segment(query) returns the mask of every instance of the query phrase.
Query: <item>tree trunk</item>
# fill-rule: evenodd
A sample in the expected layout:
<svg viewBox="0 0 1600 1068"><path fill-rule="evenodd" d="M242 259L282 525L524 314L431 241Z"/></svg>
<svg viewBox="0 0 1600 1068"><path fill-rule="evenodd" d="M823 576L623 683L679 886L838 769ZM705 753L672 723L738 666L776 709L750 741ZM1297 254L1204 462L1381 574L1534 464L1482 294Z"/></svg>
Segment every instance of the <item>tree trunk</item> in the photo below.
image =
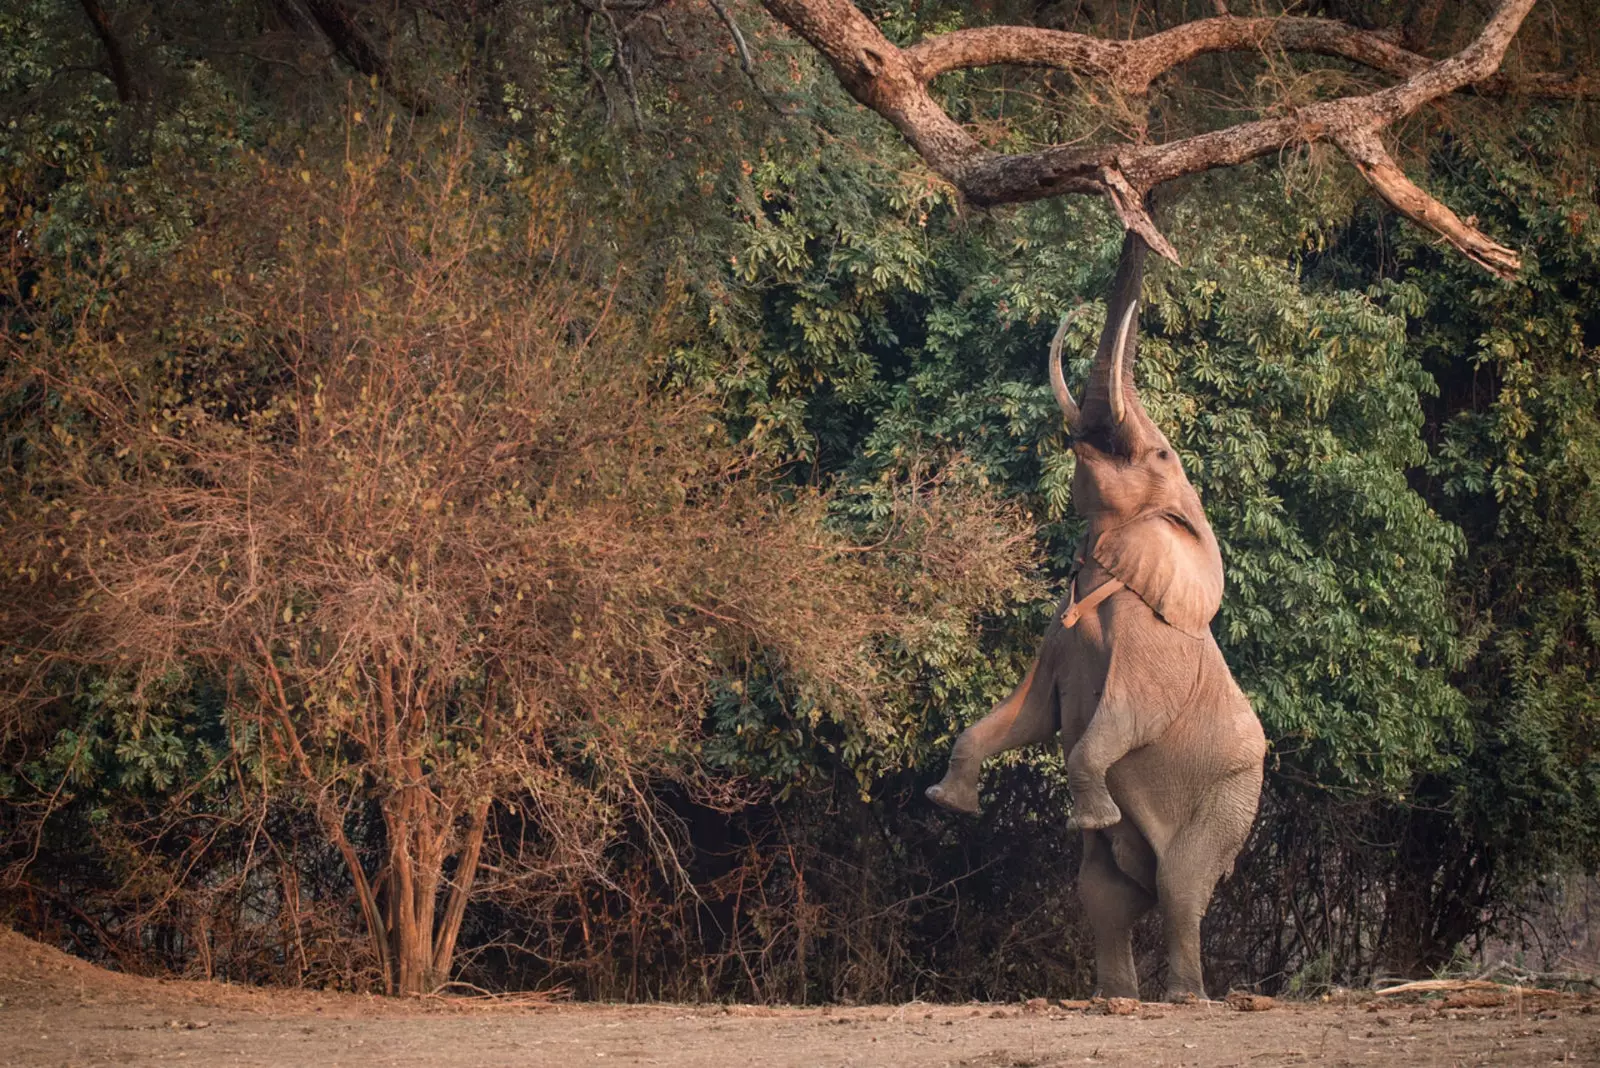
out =
<svg viewBox="0 0 1600 1068"><path fill-rule="evenodd" d="M388 834L391 877L388 884L389 930L396 993L403 995L431 993L441 982L434 965L435 911L443 858L437 845L444 833L437 805L420 786L403 786L385 799L382 806Z"/></svg>

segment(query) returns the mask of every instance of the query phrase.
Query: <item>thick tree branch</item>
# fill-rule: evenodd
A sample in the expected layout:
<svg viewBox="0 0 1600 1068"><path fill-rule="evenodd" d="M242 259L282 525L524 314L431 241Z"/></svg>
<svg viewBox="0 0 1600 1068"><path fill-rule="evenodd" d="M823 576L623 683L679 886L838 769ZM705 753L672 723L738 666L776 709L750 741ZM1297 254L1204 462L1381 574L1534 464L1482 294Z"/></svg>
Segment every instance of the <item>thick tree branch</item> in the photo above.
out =
<svg viewBox="0 0 1600 1068"><path fill-rule="evenodd" d="M128 64L126 52L112 25L110 17L98 0L81 0L81 5L105 51L112 81L115 86L119 101L124 104L136 102L144 95Z"/></svg>
<svg viewBox="0 0 1600 1068"><path fill-rule="evenodd" d="M1052 67L1106 79L1120 90L1136 96L1145 93L1155 78L1201 55L1222 52L1257 52L1270 49L1341 57L1396 76L1408 77L1427 67L1431 61L1400 46L1386 34L1358 30L1338 21L1313 18L1237 18L1232 16L1197 20L1142 38L1126 41L1109 41L1069 32L1027 27L987 27L962 30L930 38L906 49L907 55L925 81L951 70L999 64Z"/></svg>
<svg viewBox="0 0 1600 1068"><path fill-rule="evenodd" d="M903 50L924 82L950 71L993 65L1050 67L1105 80L1121 91L1135 96L1145 93L1156 78L1204 54L1276 51L1339 57L1396 77L1409 78L1431 66L1434 61L1402 46L1390 31L1363 31L1334 20L1301 17L1245 18L1228 16L1194 21L1140 39L1109 41L1077 33L1021 26L994 26L960 30L923 40ZM1600 88L1600 79L1559 73L1539 73L1512 77L1496 74L1470 85L1480 95L1519 95L1564 98L1593 97Z"/></svg>
<svg viewBox="0 0 1600 1068"><path fill-rule="evenodd" d="M960 186L954 177L965 164L986 154L984 149L932 99L922 78L901 50L887 40L874 24L848 0L762 0L769 12L805 39L828 60L840 82L852 96L890 121L935 170Z"/></svg>
<svg viewBox="0 0 1600 1068"><path fill-rule="evenodd" d="M430 109L430 103L426 96L409 92L395 77L387 61L361 27L353 13L345 8L340 0L301 0L305 8L318 28L342 59L357 71L372 78L405 107L416 114L426 114Z"/></svg>
<svg viewBox="0 0 1600 1068"><path fill-rule="evenodd" d="M763 0L768 10L822 52L849 93L890 121L929 164L976 206L1015 203L1068 193L1105 193L1125 224L1165 257L1177 258L1141 206L1146 193L1166 181L1313 142L1331 142L1347 153L1389 203L1499 275L1515 274L1518 257L1482 234L1408 180L1382 148L1378 131L1432 101L1469 86L1489 84L1534 0L1504 0L1475 40L1454 56L1433 63L1384 36L1321 19L1203 19L1132 42L1108 42L1076 34L1013 27L967 30L932 38L902 52L848 0ZM1159 145L1063 146L1010 156L986 151L933 101L926 84L938 72L994 63L1049 65L1102 76L1130 92L1144 92L1154 77L1201 53L1269 47L1337 55L1406 77L1398 84L1366 94L1316 103L1287 116L1263 119ZM1575 95L1594 79L1553 77L1545 85Z"/></svg>

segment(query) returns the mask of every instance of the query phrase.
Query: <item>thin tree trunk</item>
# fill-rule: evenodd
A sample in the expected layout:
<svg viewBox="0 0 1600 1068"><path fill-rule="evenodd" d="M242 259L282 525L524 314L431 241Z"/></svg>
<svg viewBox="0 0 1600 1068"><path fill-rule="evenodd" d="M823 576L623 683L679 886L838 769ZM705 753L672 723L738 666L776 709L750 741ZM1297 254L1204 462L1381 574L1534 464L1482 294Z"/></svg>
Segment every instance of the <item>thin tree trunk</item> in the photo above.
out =
<svg viewBox="0 0 1600 1068"><path fill-rule="evenodd" d="M434 945L433 972L438 981L443 982L449 977L454 951L467 904L474 884L485 834L490 801L484 798L474 809L461 850L448 902Z"/></svg>
<svg viewBox="0 0 1600 1068"><path fill-rule="evenodd" d="M386 993L395 994L394 977L388 945L386 925L370 884L366 877L358 856L345 834L339 814L323 810L322 815L325 829L343 858L352 880L379 966L385 977ZM319 804L319 809L327 808Z"/></svg>
<svg viewBox="0 0 1600 1068"><path fill-rule="evenodd" d="M325 832L341 854L351 878L378 964L385 978L386 993L394 994L393 973L386 935L387 929L375 895L357 854L344 831L342 813L335 809L330 800L319 788L319 784L291 719L290 706L282 679L266 643L258 638L256 644L274 689L261 695L264 704L277 711L285 742L308 790L316 791L315 808Z"/></svg>

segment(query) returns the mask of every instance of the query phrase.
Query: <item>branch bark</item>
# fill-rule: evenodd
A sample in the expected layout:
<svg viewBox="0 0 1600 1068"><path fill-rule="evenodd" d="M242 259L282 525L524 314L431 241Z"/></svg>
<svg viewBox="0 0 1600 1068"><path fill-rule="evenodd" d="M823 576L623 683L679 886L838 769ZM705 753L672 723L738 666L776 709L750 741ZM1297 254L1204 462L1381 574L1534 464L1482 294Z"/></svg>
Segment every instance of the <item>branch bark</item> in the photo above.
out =
<svg viewBox="0 0 1600 1068"><path fill-rule="evenodd" d="M432 106L426 96L409 91L394 75L388 63L348 9L338 0L302 0L306 11L337 54L355 70L372 78L406 108L419 115L427 113Z"/></svg>
<svg viewBox="0 0 1600 1068"><path fill-rule="evenodd" d="M1408 180L1383 147L1378 131L1434 100L1468 87L1507 94L1532 85L1550 96L1589 96L1598 86L1591 75L1542 75L1512 80L1496 72L1534 0L1504 0L1475 39L1457 54L1436 62L1409 50L1391 36L1323 19L1218 17L1199 20L1139 39L1119 42L1030 27L983 27L932 37L901 51L849 0L762 0L769 11L814 46L829 62L847 92L892 123L931 167L978 207L1021 202L1070 193L1108 195L1122 222L1170 260L1178 257L1143 209L1144 196L1163 182L1305 144L1329 141L1347 154L1389 204L1495 273L1509 278L1521 264L1515 253L1484 235ZM1374 92L1313 104L1287 116L1258 120L1158 145L1058 146L1016 156L986 150L932 99L927 83L942 72L992 64L1049 66L1104 78L1126 93L1143 95L1156 77L1203 53L1273 48L1343 57L1405 80Z"/></svg>
<svg viewBox="0 0 1600 1068"><path fill-rule="evenodd" d="M1016 26L982 27L951 32L913 44L904 50L925 82L950 71L998 64L1047 67L1104 79L1124 93L1142 96L1157 78L1204 54L1278 51L1339 57L1393 77L1410 78L1431 66L1435 61L1403 46L1391 31L1363 31L1336 20L1303 17L1249 18L1226 16L1190 22L1143 38L1112 42L1071 32ZM1600 92L1600 79L1587 75L1548 72L1513 76L1494 74L1466 86L1482 96L1531 96L1571 99L1587 97Z"/></svg>
<svg viewBox="0 0 1600 1068"><path fill-rule="evenodd" d="M1336 137L1337 143L1384 201L1401 214L1422 226L1438 233L1466 256L1486 269L1503 277L1514 277L1520 265L1520 259L1514 251L1493 241L1457 216L1450 208L1431 197L1413 183L1388 153L1377 134L1369 130L1356 130Z"/></svg>
<svg viewBox="0 0 1600 1068"><path fill-rule="evenodd" d="M115 86L119 101L124 104L138 102L144 94L130 67L125 50L111 23L111 19L99 0L81 0L81 5L105 51L112 81Z"/></svg>

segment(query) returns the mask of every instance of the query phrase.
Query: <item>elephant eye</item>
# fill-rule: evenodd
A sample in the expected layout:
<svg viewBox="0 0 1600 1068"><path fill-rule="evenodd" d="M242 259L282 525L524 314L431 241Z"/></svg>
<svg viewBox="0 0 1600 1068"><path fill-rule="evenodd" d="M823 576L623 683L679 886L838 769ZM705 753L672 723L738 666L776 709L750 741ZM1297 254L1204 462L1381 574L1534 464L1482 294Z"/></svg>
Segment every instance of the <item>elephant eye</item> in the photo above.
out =
<svg viewBox="0 0 1600 1068"><path fill-rule="evenodd" d="M1199 537L1198 533L1194 525L1187 517L1175 512L1169 512L1164 515L1168 520L1188 531L1192 535Z"/></svg>
<svg viewBox="0 0 1600 1068"><path fill-rule="evenodd" d="M1166 460L1170 458L1170 452L1166 449L1160 449L1157 454L1159 459Z"/></svg>

